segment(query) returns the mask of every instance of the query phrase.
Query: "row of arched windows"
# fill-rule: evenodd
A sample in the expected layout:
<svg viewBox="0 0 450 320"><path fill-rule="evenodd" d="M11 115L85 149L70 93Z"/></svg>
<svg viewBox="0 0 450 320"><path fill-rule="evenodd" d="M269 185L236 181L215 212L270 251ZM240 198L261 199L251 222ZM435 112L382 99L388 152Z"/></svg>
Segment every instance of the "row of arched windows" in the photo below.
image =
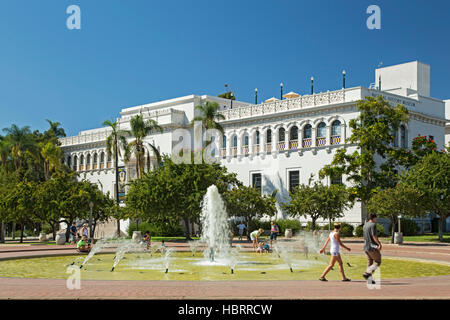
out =
<svg viewBox="0 0 450 320"><path fill-rule="evenodd" d="M341 122L338 120L334 120L331 126L331 137L341 137ZM319 139L326 138L326 124L322 121L317 127L316 138ZM289 141L295 141L299 139L299 130L297 126L293 126L289 131ZM312 139L312 128L311 124L306 124L303 128L303 139ZM285 142L286 138L286 131L283 127L278 130L278 142ZM272 130L268 129L266 132L265 143L268 144L272 143ZM234 134L231 147L236 148L238 145L238 136ZM248 148L249 144L249 135L244 136L243 146ZM256 144L259 145L260 143L260 135L259 131L256 131ZM223 139L222 148L225 149L227 145L227 138L224 134ZM333 145L335 143L329 142Z"/></svg>
<svg viewBox="0 0 450 320"><path fill-rule="evenodd" d="M110 154L106 158L106 154L103 151L99 153L95 153L92 155L88 153L86 156L83 154L79 156L78 155L68 156L66 162L66 164L70 167L75 171L95 170L98 169L110 168L112 159ZM105 163L105 159L108 161Z"/></svg>

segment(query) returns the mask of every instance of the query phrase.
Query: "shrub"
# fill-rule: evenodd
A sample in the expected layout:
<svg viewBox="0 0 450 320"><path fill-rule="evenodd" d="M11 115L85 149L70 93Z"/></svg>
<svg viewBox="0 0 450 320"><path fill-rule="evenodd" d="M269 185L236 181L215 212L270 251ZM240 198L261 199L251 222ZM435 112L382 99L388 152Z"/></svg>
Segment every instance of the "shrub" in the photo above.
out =
<svg viewBox="0 0 450 320"><path fill-rule="evenodd" d="M154 223L147 222L143 222L138 224L138 230L143 234L148 230L152 236L184 236L184 230L182 226L178 224ZM136 231L136 223L130 223L128 230L128 236L131 238L133 231Z"/></svg>
<svg viewBox="0 0 450 320"><path fill-rule="evenodd" d="M278 220L274 222L279 226L280 233L283 235L285 234L285 230L288 229L292 229L293 235L301 230L301 225L300 221L292 219L287 219L289 220Z"/></svg>
<svg viewBox="0 0 450 320"><path fill-rule="evenodd" d="M353 236L354 228L353 226L347 223L342 223L341 226L340 235L343 237L351 237Z"/></svg>
<svg viewBox="0 0 450 320"><path fill-rule="evenodd" d="M416 222L411 219L401 219L401 232L406 236L411 236L416 235L419 230L419 228ZM396 226L396 232L398 232L398 223Z"/></svg>
<svg viewBox="0 0 450 320"><path fill-rule="evenodd" d="M363 225L358 225L355 229L355 236L358 237L363 237Z"/></svg>

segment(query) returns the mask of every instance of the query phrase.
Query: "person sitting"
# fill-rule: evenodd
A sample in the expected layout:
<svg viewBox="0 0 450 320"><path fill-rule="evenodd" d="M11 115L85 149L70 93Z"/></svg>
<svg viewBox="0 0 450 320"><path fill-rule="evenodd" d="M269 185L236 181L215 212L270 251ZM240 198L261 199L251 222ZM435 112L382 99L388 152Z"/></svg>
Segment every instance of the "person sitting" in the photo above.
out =
<svg viewBox="0 0 450 320"><path fill-rule="evenodd" d="M147 250L149 250L151 246L151 236L149 231L146 231L144 237L141 242L141 244L147 244Z"/></svg>
<svg viewBox="0 0 450 320"><path fill-rule="evenodd" d="M257 253L263 253L264 251L264 244L263 242L259 242L258 246L256 250Z"/></svg>
<svg viewBox="0 0 450 320"><path fill-rule="evenodd" d="M87 238L86 236L82 236L81 240L77 243L77 250L80 252L90 252L91 249L91 245L89 244L87 244Z"/></svg>

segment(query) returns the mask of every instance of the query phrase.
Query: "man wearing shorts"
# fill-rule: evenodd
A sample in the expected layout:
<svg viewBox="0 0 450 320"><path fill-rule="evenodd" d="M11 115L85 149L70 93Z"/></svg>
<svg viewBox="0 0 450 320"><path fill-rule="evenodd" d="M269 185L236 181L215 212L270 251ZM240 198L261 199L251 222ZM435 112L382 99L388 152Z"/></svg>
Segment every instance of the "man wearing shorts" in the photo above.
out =
<svg viewBox="0 0 450 320"><path fill-rule="evenodd" d="M245 224L241 222L238 226L237 224L237 227L239 231L239 240L242 240L243 232L244 234L244 229L246 228Z"/></svg>
<svg viewBox="0 0 450 320"><path fill-rule="evenodd" d="M365 223L363 228L364 246L364 250L367 256L368 260L368 266L363 276L367 281L373 284L372 275L375 271L381 264L381 250L382 246L377 236L376 221L377 215L372 212L369 216L369 221Z"/></svg>

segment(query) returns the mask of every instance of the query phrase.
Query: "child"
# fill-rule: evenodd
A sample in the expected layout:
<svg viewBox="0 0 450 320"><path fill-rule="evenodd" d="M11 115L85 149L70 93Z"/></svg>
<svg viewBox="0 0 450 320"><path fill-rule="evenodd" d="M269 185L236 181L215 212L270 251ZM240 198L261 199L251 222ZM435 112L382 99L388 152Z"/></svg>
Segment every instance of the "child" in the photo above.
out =
<svg viewBox="0 0 450 320"><path fill-rule="evenodd" d="M263 253L264 251L264 244L263 242L259 242L258 246L256 250L257 253Z"/></svg>
<svg viewBox="0 0 450 320"><path fill-rule="evenodd" d="M270 247L268 243L264 243L264 247L263 248L264 252L265 252L269 253L270 251Z"/></svg>
<svg viewBox="0 0 450 320"><path fill-rule="evenodd" d="M90 244L87 244L87 238L86 236L82 236L81 240L77 243L77 250L80 252L90 252L91 248Z"/></svg>
<svg viewBox="0 0 450 320"><path fill-rule="evenodd" d="M328 281L325 277L327 273L331 270L337 260L343 280L344 282L352 281L346 277L344 273L343 265L339 250L340 246L341 246L350 252L352 250L346 246L341 242L339 234L340 227L340 223L334 223L334 230L330 234L320 252L322 254L329 242L331 242L330 249L331 256L330 263L326 268L323 273L319 280L322 281Z"/></svg>
<svg viewBox="0 0 450 320"><path fill-rule="evenodd" d="M165 243L163 239L161 243L160 250L161 254L164 254L165 252Z"/></svg>

